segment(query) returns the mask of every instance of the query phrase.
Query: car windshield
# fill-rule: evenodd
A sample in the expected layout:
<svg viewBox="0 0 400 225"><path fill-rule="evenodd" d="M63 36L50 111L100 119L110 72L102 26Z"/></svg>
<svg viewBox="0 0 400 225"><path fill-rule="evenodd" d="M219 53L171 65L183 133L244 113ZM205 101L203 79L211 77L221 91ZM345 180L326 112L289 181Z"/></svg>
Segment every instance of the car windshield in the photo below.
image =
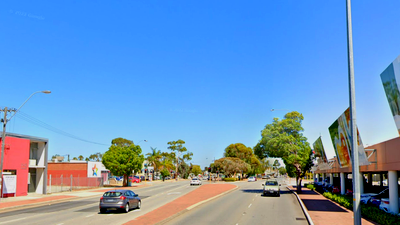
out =
<svg viewBox="0 0 400 225"><path fill-rule="evenodd" d="M277 181L268 181L264 184L267 185L275 186L279 184L278 183Z"/></svg>
<svg viewBox="0 0 400 225"><path fill-rule="evenodd" d="M120 192L107 192L102 196L107 197L118 197L122 195L122 193Z"/></svg>

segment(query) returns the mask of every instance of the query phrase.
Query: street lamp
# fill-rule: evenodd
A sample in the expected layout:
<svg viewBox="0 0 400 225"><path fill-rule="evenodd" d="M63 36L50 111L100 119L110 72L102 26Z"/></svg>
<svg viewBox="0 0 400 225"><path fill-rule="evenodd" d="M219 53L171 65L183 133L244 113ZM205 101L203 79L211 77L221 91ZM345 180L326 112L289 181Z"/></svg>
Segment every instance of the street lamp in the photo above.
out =
<svg viewBox="0 0 400 225"><path fill-rule="evenodd" d="M148 142L147 140L141 140L135 145L137 145L141 142L143 141Z"/></svg>
<svg viewBox="0 0 400 225"><path fill-rule="evenodd" d="M52 92L48 90L43 90L45 91L39 91L32 93L22 105L17 109L7 109L7 107L6 107L2 110L0 110L4 112L4 118L0 121L3 122L2 140L1 151L0 171L0 191L1 191L1 187L3 183L2 184L3 173L4 153L5 142L6 132L6 126L8 121L10 121L21 108L32 96L38 93L42 93L49 94ZM7 118L7 112L14 112L14 113L8 120ZM3 193L1 192L1 198L3 197Z"/></svg>

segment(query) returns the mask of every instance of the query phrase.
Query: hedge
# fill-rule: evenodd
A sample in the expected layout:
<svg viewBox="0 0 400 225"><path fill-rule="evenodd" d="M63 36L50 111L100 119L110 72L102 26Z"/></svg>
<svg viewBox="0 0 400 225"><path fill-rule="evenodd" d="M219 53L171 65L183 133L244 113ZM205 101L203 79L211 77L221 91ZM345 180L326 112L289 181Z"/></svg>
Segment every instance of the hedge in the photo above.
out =
<svg viewBox="0 0 400 225"><path fill-rule="evenodd" d="M229 182L235 181L238 179L236 178L224 178L224 181Z"/></svg>
<svg viewBox="0 0 400 225"><path fill-rule="evenodd" d="M377 208L376 207L363 204L361 204L361 213L364 218L366 218L383 225L400 225L400 216L384 212L384 211ZM323 196L332 200L343 206L348 209L351 210L353 209L353 204L352 197L350 196L339 195L333 194L329 192L324 192Z"/></svg>

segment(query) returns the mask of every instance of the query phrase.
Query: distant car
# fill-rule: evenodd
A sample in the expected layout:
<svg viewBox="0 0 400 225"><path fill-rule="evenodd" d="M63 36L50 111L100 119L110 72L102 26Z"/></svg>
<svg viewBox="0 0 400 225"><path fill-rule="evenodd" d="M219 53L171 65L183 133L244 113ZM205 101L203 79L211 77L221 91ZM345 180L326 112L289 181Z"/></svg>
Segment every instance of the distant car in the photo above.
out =
<svg viewBox="0 0 400 225"><path fill-rule="evenodd" d="M252 176L248 178L248 182L253 182L257 181L257 178L253 176Z"/></svg>
<svg viewBox="0 0 400 225"><path fill-rule="evenodd" d="M139 177L135 176L131 177L133 176L129 177L129 179L131 182L132 183L140 183L141 181Z"/></svg>
<svg viewBox="0 0 400 225"><path fill-rule="evenodd" d="M136 194L132 191L128 190L111 190L113 191L108 191L104 193L102 197L101 196L99 205L100 213L105 213L109 210L118 210L122 211L126 213L131 209L135 208L140 209L141 207L141 200L138 196L138 194Z"/></svg>
<svg viewBox="0 0 400 225"><path fill-rule="evenodd" d="M280 195L280 185L277 180L267 180L263 186L263 194L264 196L269 195L274 195L279 197Z"/></svg>
<svg viewBox="0 0 400 225"><path fill-rule="evenodd" d="M196 178L192 178L190 182L190 185L201 185L202 183L202 182L199 178L195 177Z"/></svg>

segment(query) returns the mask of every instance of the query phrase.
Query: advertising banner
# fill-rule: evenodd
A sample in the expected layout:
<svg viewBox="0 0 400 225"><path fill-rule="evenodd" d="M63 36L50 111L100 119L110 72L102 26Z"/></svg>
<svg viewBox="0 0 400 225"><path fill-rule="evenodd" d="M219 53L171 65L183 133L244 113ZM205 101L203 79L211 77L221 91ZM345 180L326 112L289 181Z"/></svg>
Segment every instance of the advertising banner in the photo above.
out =
<svg viewBox="0 0 400 225"><path fill-rule="evenodd" d="M400 93L399 89L400 85L400 56L398 56L381 74L381 78L389 105L390 108L395 121L396 126L399 134L400 136Z"/></svg>
<svg viewBox="0 0 400 225"><path fill-rule="evenodd" d="M339 165L342 167L348 167L351 163L351 155L352 151L350 143L351 143L350 114L350 110L349 108L329 127L329 131L336 155L338 159ZM357 130L357 149L359 160L359 165L369 165L369 164L361 138L359 134L358 127Z"/></svg>
<svg viewBox="0 0 400 225"><path fill-rule="evenodd" d="M327 157L325 153L324 147L323 146L321 137L320 137L313 143L314 153L315 151L315 156L319 158L317 162L318 162L318 167L320 170L324 170L331 169L331 167L329 166Z"/></svg>
<svg viewBox="0 0 400 225"><path fill-rule="evenodd" d="M315 153L316 158L317 157L320 157L321 159L324 163L328 163L328 160L326 156L322 142L322 140L320 136L313 144L314 149Z"/></svg>

